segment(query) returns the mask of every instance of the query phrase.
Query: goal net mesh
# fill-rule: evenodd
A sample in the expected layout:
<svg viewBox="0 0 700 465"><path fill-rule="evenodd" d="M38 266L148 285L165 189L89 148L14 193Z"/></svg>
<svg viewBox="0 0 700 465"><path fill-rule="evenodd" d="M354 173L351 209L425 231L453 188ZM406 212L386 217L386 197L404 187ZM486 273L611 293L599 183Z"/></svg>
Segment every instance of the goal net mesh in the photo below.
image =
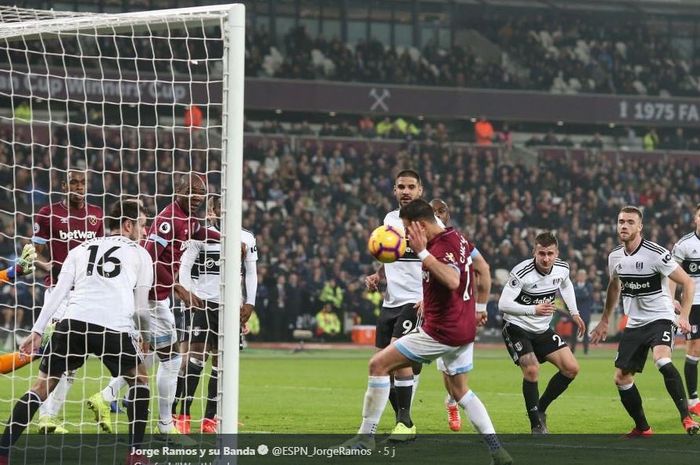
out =
<svg viewBox="0 0 700 465"><path fill-rule="evenodd" d="M227 43L225 32L228 12L222 8L197 8L133 14L87 14L0 7L0 208L1 258L9 267L24 245L32 241L37 214L42 207L64 200L68 169L86 172L85 201L108 212L110 203L126 195L139 197L143 202L151 219L173 200L174 186L181 175L196 171L207 178L209 192L221 193L222 159L223 81ZM47 286L45 269L0 288L0 352L13 353L30 329L42 307ZM111 375L98 359L91 357L75 376L74 384L58 414L59 422L71 433L95 434L101 431L85 401L108 384ZM13 403L30 388L38 368L38 361L2 376L0 386L0 420L8 419ZM193 430L198 430L205 403L210 369L205 367L192 408ZM87 217L84 226L73 231L52 231L52 240L73 246L86 238L92 219ZM112 413L111 420L115 431L127 433L128 427L126 413ZM158 391L152 381L151 418L156 421ZM36 433L37 414L26 432ZM105 302L98 312L109 312L109 302ZM204 206L196 215L204 221Z"/></svg>

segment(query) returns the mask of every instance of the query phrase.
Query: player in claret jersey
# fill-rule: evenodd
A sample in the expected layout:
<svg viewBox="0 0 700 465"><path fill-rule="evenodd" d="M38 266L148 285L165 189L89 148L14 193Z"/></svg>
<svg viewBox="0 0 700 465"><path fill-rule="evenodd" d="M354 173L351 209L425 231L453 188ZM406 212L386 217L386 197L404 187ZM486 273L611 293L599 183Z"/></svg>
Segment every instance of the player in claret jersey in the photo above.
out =
<svg viewBox="0 0 700 465"><path fill-rule="evenodd" d="M195 294L190 292L177 282L181 256L188 240L215 241L220 240L220 234L201 225L195 214L207 196L206 181L196 173L182 175L175 189L175 200L158 214L148 230L145 246L155 265L155 284L149 295L152 317L150 342L160 361L156 377L159 412L158 431L162 434L180 435L175 426L171 412L176 393L178 375L182 358L179 351L175 320L170 297L173 291L188 307L201 308L202 302ZM115 396L125 384L124 379L113 379L105 390L90 397L88 406L95 412L95 416L104 428L105 422L101 419L108 418L110 411L109 404L105 398L108 392Z"/></svg>
<svg viewBox="0 0 700 465"><path fill-rule="evenodd" d="M47 301L69 251L89 239L104 236L103 213L102 208L87 203L85 198L86 186L86 172L79 170L68 170L66 180L61 183L62 191L67 193L64 200L42 207L35 216L33 242L40 257L44 257L49 265L48 273L45 279L46 291L43 301ZM39 431L45 433L67 433L66 429L57 418L74 380L74 372L70 371L63 376L53 392L40 408L38 424ZM66 307L66 302L62 302L54 316L54 320L60 320Z"/></svg>
<svg viewBox="0 0 700 465"><path fill-rule="evenodd" d="M426 363L441 358L443 371L449 378L449 388L452 396L466 412L471 422L484 439L490 450L493 465L512 464L512 459L501 445L484 405L468 386L466 373L473 368L473 344L476 334L477 319L473 285L474 275L469 259L473 247L456 229L440 227L429 203L419 199L402 206L400 214L413 248L422 264L423 309L424 321L422 326L401 337L372 357L369 364L368 388L365 394L362 423L357 435L341 447L371 449L375 446L374 435L388 398L390 385L389 373L398 368L410 366L414 363Z"/></svg>
<svg viewBox="0 0 700 465"><path fill-rule="evenodd" d="M639 207L627 206L620 210L617 220L617 231L622 245L612 250L608 258L608 269L610 276L604 311L600 322L591 334L591 342L596 343L606 339L609 319L616 307L621 293L624 311L628 316L627 324L620 340L615 365L615 380L622 404L636 424L627 437L642 437L651 435L652 431L645 417L640 394L634 382L634 374L643 370L650 348L656 366L663 377L666 388L679 413L683 427L688 434L698 434L700 427L689 415L682 379L671 358L676 326L684 333L691 331L688 318L694 295L694 282L672 257L669 251L655 243L643 238L641 234L643 215ZM669 278L684 288L679 317L675 322L676 315L668 284Z"/></svg>

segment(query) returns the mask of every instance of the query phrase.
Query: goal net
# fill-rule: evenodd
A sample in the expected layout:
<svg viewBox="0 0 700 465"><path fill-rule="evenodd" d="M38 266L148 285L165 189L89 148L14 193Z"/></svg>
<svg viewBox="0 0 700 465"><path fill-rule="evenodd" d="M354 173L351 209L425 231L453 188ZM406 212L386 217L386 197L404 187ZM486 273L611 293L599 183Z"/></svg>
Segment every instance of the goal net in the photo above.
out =
<svg viewBox="0 0 700 465"><path fill-rule="evenodd" d="M120 14L92 14L0 7L0 212L2 260L9 267L24 245L37 236L37 216L42 207L64 201L69 210L79 204L79 197L64 191L78 188L67 183L69 170L85 172L84 201L107 212L111 203L125 196L136 196L143 201L151 219L174 200L174 189L181 175L200 172L208 182L208 192L222 194L222 284L223 303L220 313L219 366L219 432L237 432L238 316L240 300L240 244L240 239L243 103L244 9L240 4ZM45 276L57 270L55 260L47 266L0 289L0 352L12 353L28 332L41 309L50 280ZM110 373L97 358L91 357L75 374L73 385L57 412L58 422L70 433L95 434L101 431L85 401L108 385ZM15 401L29 389L38 370L39 360L0 377L0 420L6 421ZM90 236L95 217L87 215L77 224L72 220L52 220L46 247L73 247ZM191 408L192 430L197 432L204 412L210 368L206 366ZM127 414L115 412L109 418L115 432L128 432ZM158 418L158 390L151 376L151 422ZM26 433L36 433L38 413ZM194 213L204 225L205 207ZM95 312L109 312L109 301ZM122 392L118 397L117 409L121 409ZM171 299L173 309L179 304Z"/></svg>

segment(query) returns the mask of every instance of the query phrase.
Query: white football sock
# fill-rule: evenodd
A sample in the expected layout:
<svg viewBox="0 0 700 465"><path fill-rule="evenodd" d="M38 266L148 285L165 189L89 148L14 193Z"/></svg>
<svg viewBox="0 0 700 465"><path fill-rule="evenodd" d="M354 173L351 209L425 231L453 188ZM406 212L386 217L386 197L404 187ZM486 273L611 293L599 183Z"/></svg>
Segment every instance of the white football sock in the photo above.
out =
<svg viewBox="0 0 700 465"><path fill-rule="evenodd" d="M159 419L160 417L159 426L171 425L172 421L171 407L175 399L177 384L177 379L181 363L181 356L178 354L165 361L161 360L157 372L156 381L158 392Z"/></svg>
<svg viewBox="0 0 700 465"><path fill-rule="evenodd" d="M105 389L101 390L103 400L110 403L118 399L120 391L127 385L126 381L123 377L119 376L120 377L112 378L110 382Z"/></svg>
<svg viewBox="0 0 700 465"><path fill-rule="evenodd" d="M470 389L458 402L460 406L464 409L477 432L485 435L490 434L495 434L495 430L486 408L477 396Z"/></svg>
<svg viewBox="0 0 700 465"><path fill-rule="evenodd" d="M413 387L411 401L411 407L412 407L417 391L419 383L419 379L420 375L416 373L413 377Z"/></svg>
<svg viewBox="0 0 700 465"><path fill-rule="evenodd" d="M368 376L368 387L364 397L363 410L362 414L363 418L358 434L363 434L374 435L389 397L390 385L390 376Z"/></svg>
<svg viewBox="0 0 700 465"><path fill-rule="evenodd" d="M72 385L75 379L75 371L71 371L63 374L55 388L45 401L40 405L40 416L44 416L47 415L53 417L57 417L60 410L61 410Z"/></svg>

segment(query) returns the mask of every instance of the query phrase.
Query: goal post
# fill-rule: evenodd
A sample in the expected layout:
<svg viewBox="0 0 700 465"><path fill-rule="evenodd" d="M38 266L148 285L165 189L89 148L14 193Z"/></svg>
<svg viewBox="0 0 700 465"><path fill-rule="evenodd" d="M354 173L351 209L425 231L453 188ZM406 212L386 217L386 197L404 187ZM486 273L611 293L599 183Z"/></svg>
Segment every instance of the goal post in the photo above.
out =
<svg viewBox="0 0 700 465"><path fill-rule="evenodd" d="M220 189L222 200L221 290L224 302L220 310L218 412L221 433L238 433L239 347L241 288L241 237L245 23L245 6L238 4L113 14L49 11L0 6L0 172L5 171L5 184L0 184L0 212L0 224L11 224L3 235L9 245L0 252L7 260L24 244L32 240L34 219L41 208L64 198L61 186L69 169L83 169L87 172L86 201L107 212L110 203L123 195L138 195L154 215L173 200L173 189L180 175L194 171L206 174L210 191ZM84 384L66 401L64 417L74 433L88 433L96 430L81 393L90 394L110 381L108 370L82 368L75 382ZM40 289L24 300L13 296L13 307L25 310L23 319L17 311L11 326L0 331L0 350L17 347L9 338L20 335L40 309L45 288L41 275L28 280L26 286ZM7 376L12 392L0 401L0 417L6 418L12 405L28 388L30 370L26 369ZM125 431L126 415L116 418L120 431ZM201 114L199 123L185 113L195 109ZM151 412L157 409L157 399L151 398Z"/></svg>

